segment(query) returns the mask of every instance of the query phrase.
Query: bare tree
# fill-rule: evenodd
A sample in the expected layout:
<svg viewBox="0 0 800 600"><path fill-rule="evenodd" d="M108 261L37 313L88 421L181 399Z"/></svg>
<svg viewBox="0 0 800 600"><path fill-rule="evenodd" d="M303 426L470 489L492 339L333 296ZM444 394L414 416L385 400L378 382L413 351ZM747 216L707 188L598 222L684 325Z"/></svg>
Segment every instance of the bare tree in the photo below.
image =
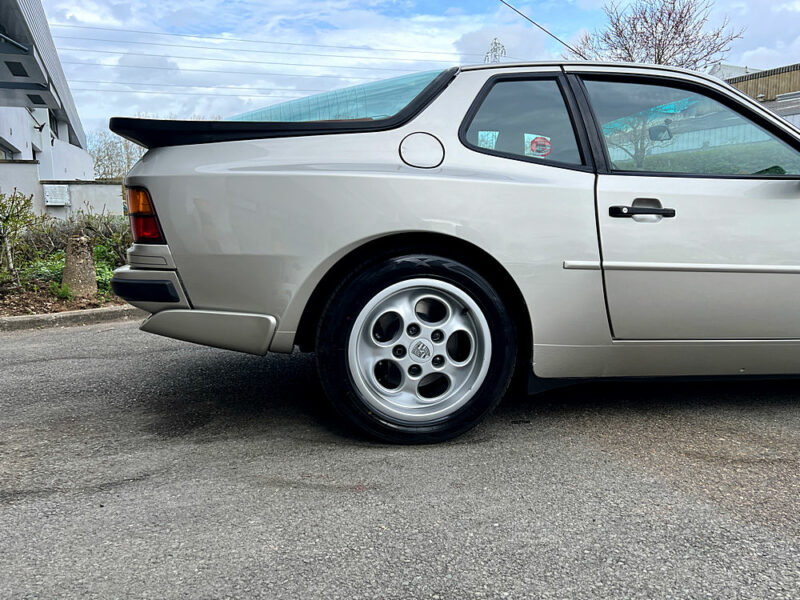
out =
<svg viewBox="0 0 800 600"><path fill-rule="evenodd" d="M0 193L0 249L2 253L0 257L0 267L4 259L8 270L16 287L21 287L20 276L13 259L14 250L13 248L23 231L38 220L32 210L33 202L33 196L26 196L18 192L15 188L10 195Z"/></svg>
<svg viewBox="0 0 800 600"><path fill-rule="evenodd" d="M116 135L107 130L97 130L88 137L88 150L94 161L95 178L105 180L121 182L133 166L146 152L145 148L131 141ZM193 114L186 120L221 120L220 116L205 116ZM136 117L143 118L158 118L157 116L140 113ZM171 114L166 117L171 120L178 119L177 115Z"/></svg>
<svg viewBox="0 0 800 600"><path fill-rule="evenodd" d="M653 115L648 112L643 112L616 120L613 132L605 134L605 140L609 147L618 149L630 158L637 169L643 168L645 159L650 152L652 148L665 148L670 146L673 142L672 138L656 139L651 138L650 132L653 127L668 127L672 121L668 118L663 118L660 123L654 120Z"/></svg>
<svg viewBox="0 0 800 600"><path fill-rule="evenodd" d="M604 28L591 33L585 33L575 47L576 52L567 52L566 57L610 61L668 65L701 71L723 60L728 53L732 42L742 36L744 29L731 30L727 17L718 27L709 27L709 16L714 4L713 0L635 0L623 7L617 0L612 0L603 6L608 22Z"/></svg>
<svg viewBox="0 0 800 600"><path fill-rule="evenodd" d="M145 148L105 130L95 132L89 137L88 150L94 161L95 178L113 181L121 181L132 167L145 153Z"/></svg>

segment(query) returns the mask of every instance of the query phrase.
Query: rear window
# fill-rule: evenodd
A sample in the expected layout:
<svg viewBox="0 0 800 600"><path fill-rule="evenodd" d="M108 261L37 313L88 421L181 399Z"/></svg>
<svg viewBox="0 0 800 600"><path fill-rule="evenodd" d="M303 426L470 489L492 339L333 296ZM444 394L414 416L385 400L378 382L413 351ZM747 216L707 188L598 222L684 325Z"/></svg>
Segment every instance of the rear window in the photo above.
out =
<svg viewBox="0 0 800 600"><path fill-rule="evenodd" d="M371 121L391 118L403 110L431 84L443 71L438 70L408 75L336 90L303 98L288 101L238 115L228 120L241 121L286 122L322 121Z"/></svg>

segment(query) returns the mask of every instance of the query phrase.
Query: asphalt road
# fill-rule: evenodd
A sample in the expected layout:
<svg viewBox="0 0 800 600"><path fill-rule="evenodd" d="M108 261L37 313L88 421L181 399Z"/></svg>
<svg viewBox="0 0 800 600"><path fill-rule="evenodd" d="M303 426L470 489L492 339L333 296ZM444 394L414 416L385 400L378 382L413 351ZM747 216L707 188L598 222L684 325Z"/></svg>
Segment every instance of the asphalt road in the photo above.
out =
<svg viewBox="0 0 800 600"><path fill-rule="evenodd" d="M800 598L800 382L586 384L533 397L508 399L484 426L455 441L441 446L395 447L357 439L337 422L325 406L310 355L254 357L153 337L126 323L0 335L0 598L9 598L377 598Z"/></svg>

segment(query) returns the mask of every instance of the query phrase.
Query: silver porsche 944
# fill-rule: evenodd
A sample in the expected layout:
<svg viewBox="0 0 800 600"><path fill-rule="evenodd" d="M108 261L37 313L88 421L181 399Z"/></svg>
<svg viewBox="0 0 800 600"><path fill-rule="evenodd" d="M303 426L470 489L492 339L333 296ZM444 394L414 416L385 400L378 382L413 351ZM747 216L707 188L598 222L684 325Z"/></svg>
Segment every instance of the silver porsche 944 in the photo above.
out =
<svg viewBox="0 0 800 600"><path fill-rule="evenodd" d="M121 297L153 314L140 327L146 332L253 354L315 350L322 385L339 412L367 433L393 442L431 442L452 438L475 426L500 400L512 382L614 377L800 374L800 131L719 80L682 70L644 66L574 63L469 66L412 75L285 102L226 121L196 122L113 118L111 130L150 149L126 179L128 207L135 241L128 254L129 265L115 271L112 288Z"/></svg>

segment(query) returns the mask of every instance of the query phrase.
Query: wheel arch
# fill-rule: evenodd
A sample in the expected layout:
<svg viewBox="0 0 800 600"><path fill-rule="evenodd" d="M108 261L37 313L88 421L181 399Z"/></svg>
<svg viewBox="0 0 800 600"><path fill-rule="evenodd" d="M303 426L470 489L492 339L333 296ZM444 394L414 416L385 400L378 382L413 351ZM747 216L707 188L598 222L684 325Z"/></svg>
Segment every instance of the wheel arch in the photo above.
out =
<svg viewBox="0 0 800 600"><path fill-rule="evenodd" d="M531 366L533 357L533 335L531 319L526 301L518 285L506 268L493 256L471 242L445 234L429 232L413 232L392 234L371 240L353 249L334 264L325 274L316 286L304 308L295 337L295 344L305 351L311 351L314 347L317 324L327 302L335 290L348 275L370 263L398 253L417 252L433 253L463 262L480 273L498 292L511 313L517 328L519 340L518 360L515 379L524 374L526 378L518 383L527 383L527 373L519 371L521 365Z"/></svg>

